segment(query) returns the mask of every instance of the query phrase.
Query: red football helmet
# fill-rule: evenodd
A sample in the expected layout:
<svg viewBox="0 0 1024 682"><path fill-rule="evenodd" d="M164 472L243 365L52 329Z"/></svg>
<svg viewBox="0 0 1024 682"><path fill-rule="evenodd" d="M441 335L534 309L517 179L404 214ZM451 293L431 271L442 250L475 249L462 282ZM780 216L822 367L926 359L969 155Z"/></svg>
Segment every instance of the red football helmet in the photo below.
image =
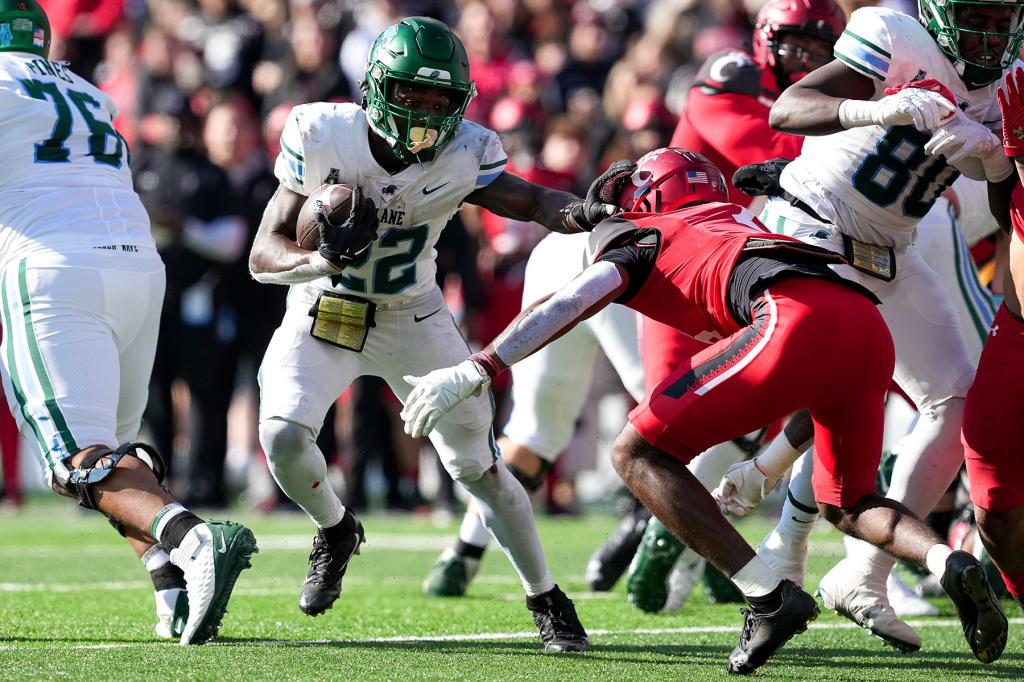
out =
<svg viewBox="0 0 1024 682"><path fill-rule="evenodd" d="M636 169L619 196L618 205L628 212L657 213L672 211L693 202L728 202L728 191L724 175L709 159L697 153L678 148L661 148L648 153L638 160Z"/></svg>
<svg viewBox="0 0 1024 682"><path fill-rule="evenodd" d="M796 32L820 38L834 44L845 28L846 18L842 9L832 0L768 0L757 14L753 39L753 52L755 60L763 66L771 68L776 65L776 48L780 32Z"/></svg>

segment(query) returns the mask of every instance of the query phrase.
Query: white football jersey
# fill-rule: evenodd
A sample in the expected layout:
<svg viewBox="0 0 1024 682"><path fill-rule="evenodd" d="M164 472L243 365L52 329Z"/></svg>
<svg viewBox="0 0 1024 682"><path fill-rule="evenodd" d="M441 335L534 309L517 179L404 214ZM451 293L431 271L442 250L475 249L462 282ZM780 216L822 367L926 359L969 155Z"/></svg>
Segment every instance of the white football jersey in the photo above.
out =
<svg viewBox="0 0 1024 682"><path fill-rule="evenodd" d="M468 194L493 182L504 170L508 159L495 132L463 120L454 139L439 151L432 162L411 165L392 176L373 159L368 142L368 121L358 104L313 103L295 107L290 114L281 138L281 150L274 169L279 180L296 193L308 195L325 183L355 185L377 205L379 224L378 237L362 257L348 266L335 282L329 276L304 285L343 292L383 303L418 296L435 288L436 256L435 245L441 232Z"/></svg>
<svg viewBox="0 0 1024 682"><path fill-rule="evenodd" d="M13 257L99 248L154 247L147 213L133 188L127 145L111 125L117 109L108 96L68 69L67 64L24 53L0 53L0 172L0 265Z"/></svg>
<svg viewBox="0 0 1024 682"><path fill-rule="evenodd" d="M923 148L932 135L909 126L897 126L887 129L875 125L854 128L829 135L807 137L801 154L783 173L781 185L849 235L868 242L902 248L913 242L915 227L941 193L960 173L942 157L926 155ZM869 7L855 10L834 49L835 57L857 72L875 80L875 100L882 98L886 88L917 80L935 79L950 89L964 115L996 131L1002 128L996 93L1000 81L969 91L947 56L938 47L933 37L916 18L888 9Z"/></svg>

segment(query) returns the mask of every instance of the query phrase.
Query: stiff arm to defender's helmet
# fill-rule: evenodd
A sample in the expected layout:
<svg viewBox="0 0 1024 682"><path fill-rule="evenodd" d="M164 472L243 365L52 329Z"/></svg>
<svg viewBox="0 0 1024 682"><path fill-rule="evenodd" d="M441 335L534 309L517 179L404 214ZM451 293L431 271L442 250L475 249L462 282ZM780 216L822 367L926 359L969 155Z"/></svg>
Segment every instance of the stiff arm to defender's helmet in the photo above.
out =
<svg viewBox="0 0 1024 682"><path fill-rule="evenodd" d="M995 81L1018 56L1024 36L1024 3L1007 0L918 0L919 19L935 38L940 49L953 60L962 74L969 88L979 87ZM995 30L972 25L970 16L965 10L974 9L987 10L991 8L1003 8L1004 17ZM972 37L981 38L983 47L979 56L973 58L963 52L961 40Z"/></svg>
<svg viewBox="0 0 1024 682"><path fill-rule="evenodd" d="M375 132L390 143L396 156L406 163L431 160L435 153L454 138L470 101L476 94L475 84L470 78L468 55L460 39L442 22L422 17L404 18L378 35L371 49L364 84L364 105L370 125ZM391 101L395 82L440 88L450 92L452 104L449 111L442 115L430 115L414 111Z"/></svg>
<svg viewBox="0 0 1024 682"><path fill-rule="evenodd" d="M637 168L621 192L618 203L626 212L659 213L672 211L695 202L728 202L728 190L724 176L717 166L707 158L697 153L677 148L661 148L648 153L637 161Z"/></svg>
<svg viewBox="0 0 1024 682"><path fill-rule="evenodd" d="M45 13L36 0L0 0L0 52L22 52L47 57L51 40L50 24Z"/></svg>

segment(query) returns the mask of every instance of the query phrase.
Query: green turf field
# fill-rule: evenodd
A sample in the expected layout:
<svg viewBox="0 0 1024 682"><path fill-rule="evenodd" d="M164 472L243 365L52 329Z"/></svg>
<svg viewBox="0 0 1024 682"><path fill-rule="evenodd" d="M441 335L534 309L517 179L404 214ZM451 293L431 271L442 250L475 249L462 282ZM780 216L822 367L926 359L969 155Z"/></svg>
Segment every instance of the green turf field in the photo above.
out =
<svg viewBox="0 0 1024 682"><path fill-rule="evenodd" d="M579 614L590 633L594 650L584 655L544 655L508 562L499 553L489 553L468 598L437 601L420 596L420 581L455 530L412 517L365 517L368 545L350 567L343 596L331 611L313 620L297 609L297 592L305 573L311 530L303 516L234 515L255 531L261 550L239 580L217 643L188 649L154 639L151 587L141 565L100 516L80 514L58 500L32 503L21 513L0 512L0 679L167 680L333 679L450 680L684 680L725 679L725 660L737 638L741 621L736 605L709 605L699 587L680 614L648 616L628 606L621 586L611 594L587 593L582 577L585 560L613 523L611 516L540 519L540 531L557 581L576 602ZM925 640L923 651L908 655L896 653L834 614L825 614L758 673L761 678L803 680L909 680L1024 679L1024 622L1014 604L1004 603L1012 623L1006 654L992 667L976 662L963 640L950 603L940 600L941 617L914 621ZM820 527L814 539L808 584L813 585L842 548L839 534ZM741 528L755 542L768 526L765 520L752 520Z"/></svg>

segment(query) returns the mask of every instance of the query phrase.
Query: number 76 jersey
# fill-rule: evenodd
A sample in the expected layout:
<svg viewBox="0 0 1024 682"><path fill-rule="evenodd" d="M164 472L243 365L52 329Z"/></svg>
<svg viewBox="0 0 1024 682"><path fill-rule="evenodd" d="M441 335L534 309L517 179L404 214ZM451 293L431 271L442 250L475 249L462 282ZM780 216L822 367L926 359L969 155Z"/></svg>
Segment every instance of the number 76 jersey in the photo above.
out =
<svg viewBox="0 0 1024 682"><path fill-rule="evenodd" d="M923 148L932 135L908 125L888 128L873 125L858 127L825 136L807 137L800 157L787 167L781 185L838 226L842 232L864 241L901 248L912 243L917 223L925 216L943 190L957 178L959 171L946 163L944 157L927 155ZM875 81L874 100L882 97L886 88L918 80L935 79L950 89L962 114L996 131L1002 127L995 93L1000 81L969 91L947 56L940 50L932 36L916 18L887 9L871 7L855 10L834 49L835 57L851 69Z"/></svg>
<svg viewBox="0 0 1024 682"><path fill-rule="evenodd" d="M0 58L0 174L0 261L42 253L82 251L98 248L153 247L148 216L133 188L126 143L111 125L117 109L108 96L68 69L66 64L23 53L1 53Z"/></svg>

